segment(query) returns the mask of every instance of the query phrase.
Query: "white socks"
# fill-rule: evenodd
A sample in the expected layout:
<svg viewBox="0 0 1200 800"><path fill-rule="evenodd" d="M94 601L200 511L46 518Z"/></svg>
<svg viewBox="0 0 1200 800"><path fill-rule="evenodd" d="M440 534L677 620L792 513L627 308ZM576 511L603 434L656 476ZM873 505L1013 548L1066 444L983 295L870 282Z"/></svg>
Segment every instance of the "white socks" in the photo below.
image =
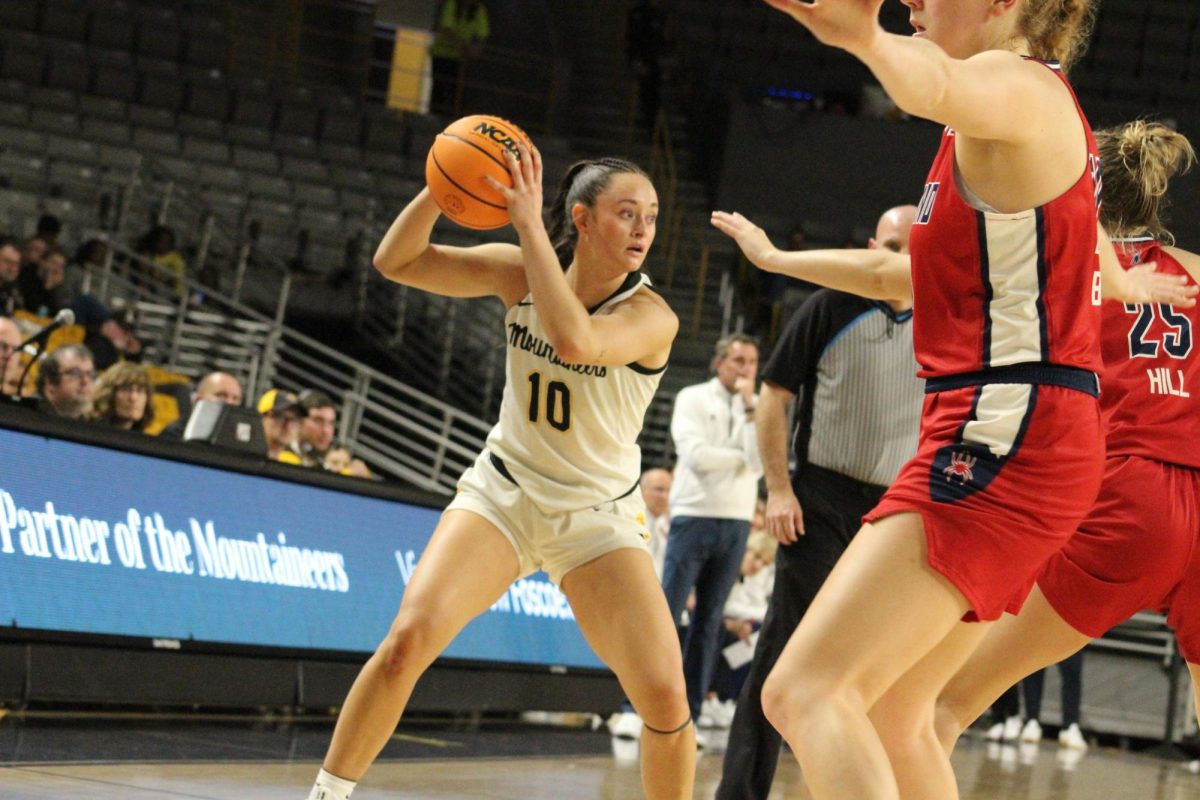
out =
<svg viewBox="0 0 1200 800"><path fill-rule="evenodd" d="M307 800L349 800L352 792L356 786L356 782L337 777L321 769Z"/></svg>

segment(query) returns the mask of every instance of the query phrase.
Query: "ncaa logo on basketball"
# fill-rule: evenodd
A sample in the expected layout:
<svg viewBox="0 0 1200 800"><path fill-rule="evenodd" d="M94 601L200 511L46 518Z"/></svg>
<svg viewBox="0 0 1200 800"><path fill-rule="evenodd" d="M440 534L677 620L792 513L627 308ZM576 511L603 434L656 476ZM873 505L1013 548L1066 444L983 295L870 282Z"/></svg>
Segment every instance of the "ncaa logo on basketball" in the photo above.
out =
<svg viewBox="0 0 1200 800"><path fill-rule="evenodd" d="M476 126L472 132L487 138L488 138L504 147L514 155L519 157L519 153L515 139L506 131L501 128L484 122Z"/></svg>
<svg viewBox="0 0 1200 800"><path fill-rule="evenodd" d="M940 182L932 182L925 185L922 197L918 206L918 210L914 224L919 224L924 225L929 223L940 186Z"/></svg>

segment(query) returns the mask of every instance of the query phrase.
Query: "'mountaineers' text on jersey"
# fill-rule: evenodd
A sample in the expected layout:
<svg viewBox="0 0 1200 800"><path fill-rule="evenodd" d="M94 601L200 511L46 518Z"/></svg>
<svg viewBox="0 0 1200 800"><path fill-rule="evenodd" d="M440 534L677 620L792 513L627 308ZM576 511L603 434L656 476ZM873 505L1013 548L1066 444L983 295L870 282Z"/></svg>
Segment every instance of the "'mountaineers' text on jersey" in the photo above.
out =
<svg viewBox="0 0 1200 800"><path fill-rule="evenodd" d="M507 341L506 378L499 421L489 434L486 446L501 459L515 481L538 506L548 513L565 512L597 505L628 493L640 477L641 455L636 440L643 426L644 414L655 393L665 366L654 371L635 364L620 366L565 364L557 355L547 338L530 296L510 308L505 318ZM650 281L639 273L632 273L614 294L588 312L595 315L628 298Z"/></svg>
<svg viewBox="0 0 1200 800"><path fill-rule="evenodd" d="M1045 363L1099 371L1101 364L1099 352L1099 267L1097 255L1097 210L1100 194L1099 162L1095 141L1088 123L1080 111L1087 138L1088 164L1073 187L1043 206L1016 213L1000 213L970 202L956 172L954 130L947 128L927 180L910 239L914 301L914 348L922 377L930 378L1017 364ZM1057 64L1046 64L1061 76Z"/></svg>
<svg viewBox="0 0 1200 800"><path fill-rule="evenodd" d="M1106 301L1103 306L1102 333L1103 368L1101 404L1106 424L1106 443L1108 455L1134 455L1200 469L1200 392L1200 358L1195 354L1194 331L1200 328L1200 306L1180 310L1168 304L1126 304ZM1114 241L1122 267L1152 261L1157 262L1157 273L1186 276L1187 270L1155 241L1147 237Z"/></svg>

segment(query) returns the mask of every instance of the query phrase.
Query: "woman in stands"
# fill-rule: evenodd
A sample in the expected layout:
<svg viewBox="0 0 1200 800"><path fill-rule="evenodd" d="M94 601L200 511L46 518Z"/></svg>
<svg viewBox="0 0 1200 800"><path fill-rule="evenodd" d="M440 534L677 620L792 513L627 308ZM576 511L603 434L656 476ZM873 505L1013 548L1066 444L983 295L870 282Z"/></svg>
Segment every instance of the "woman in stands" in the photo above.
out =
<svg viewBox="0 0 1200 800"><path fill-rule="evenodd" d="M1093 13L1088 0L908 0L915 36L887 35L877 21L881 0L765 0L802 23L819 39L861 58L902 110L947 125L930 173L910 240L915 351L928 387L919 448L840 560L789 643L763 690L764 710L795 751L814 797L956 796L954 775L934 736L931 688L943 686L986 632L985 625L958 625L961 619L989 621L1021 606L1041 566L1073 533L1095 499L1103 471L1103 437L1098 403L1100 271L1097 262L1098 159L1092 134L1060 69L1082 49ZM881 735L901 727L873 724L867 713L886 696L883 708L905 710L910 734L885 741ZM714 223L731 235L745 235L744 219L714 214Z"/></svg>
<svg viewBox="0 0 1200 800"><path fill-rule="evenodd" d="M393 281L450 297L496 296L506 305L507 375L499 421L488 437L487 448L463 477L406 590L392 627L351 688L311 798L345 798L393 732L419 676L469 621L492 606L513 581L543 567L567 596L584 636L617 676L644 722L642 778L648 798L691 798L696 745L686 698L677 636L649 554L638 482L641 455L635 441L669 354L678 323L675 316L639 272L653 239L659 199L643 170L617 158L581 162L570 167L550 208L550 231L543 226L541 156L521 146L519 160L509 155L514 188L495 187L504 194L521 246L493 243L463 249L429 242L439 211L426 188L400 214L376 251L376 268Z"/></svg>
<svg viewBox="0 0 1200 800"><path fill-rule="evenodd" d="M92 420L127 430L142 432L154 421L154 410L151 401L153 389L148 371L144 366L132 362L120 361L106 369L96 381Z"/></svg>
<svg viewBox="0 0 1200 800"><path fill-rule="evenodd" d="M1194 351L1194 331L1200 331L1200 309L1162 304L1122 305L1107 303L1104 308L1102 347L1105 365L1102 401L1107 427L1106 476L1097 502L1067 546L1050 558L1021 613L997 624L938 699L937 731L947 749L995 696L1023 677L1064 658L1143 608L1166 612L1192 676L1197 710L1200 714L1200 454L1195 445L1200 436L1200 357ZM1102 220L1112 235L1123 267L1155 260L1161 272L1200 281L1200 255L1177 248L1159 216L1170 178L1195 162L1192 147L1183 135L1160 125L1140 121L1096 134L1106 181Z"/></svg>

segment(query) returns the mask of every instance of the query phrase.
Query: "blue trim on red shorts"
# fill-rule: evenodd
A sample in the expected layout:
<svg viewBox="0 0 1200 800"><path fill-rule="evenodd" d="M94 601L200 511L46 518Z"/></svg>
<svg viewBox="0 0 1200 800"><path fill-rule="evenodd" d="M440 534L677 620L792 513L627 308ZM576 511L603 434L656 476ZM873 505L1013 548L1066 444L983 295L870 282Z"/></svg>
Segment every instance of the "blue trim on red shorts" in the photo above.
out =
<svg viewBox="0 0 1200 800"><path fill-rule="evenodd" d="M1056 386L1076 390L1098 398L1100 392L1098 376L1092 371L1074 367L1042 363L1026 363L989 368L973 372L927 378L925 388L926 394L989 384L1027 384Z"/></svg>

